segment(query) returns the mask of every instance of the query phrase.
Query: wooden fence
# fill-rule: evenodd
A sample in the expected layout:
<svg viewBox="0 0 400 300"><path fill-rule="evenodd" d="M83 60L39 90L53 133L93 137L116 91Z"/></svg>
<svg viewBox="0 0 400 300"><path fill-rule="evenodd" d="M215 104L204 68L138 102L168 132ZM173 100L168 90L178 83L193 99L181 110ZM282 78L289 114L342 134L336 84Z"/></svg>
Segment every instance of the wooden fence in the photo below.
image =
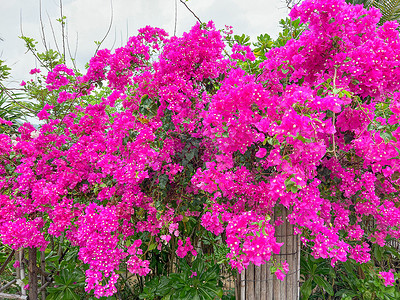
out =
<svg viewBox="0 0 400 300"><path fill-rule="evenodd" d="M274 218L280 215L284 221L280 226L276 228L276 233L277 241L284 243L279 254L272 256L271 261L266 264L259 267L250 264L247 270L242 272L237 279L236 290L236 299L239 300L299 300L300 262L300 240L299 236L293 234L293 226L285 221L288 214L288 210L280 208L281 212L275 214ZM270 268L273 264L274 260L280 263L287 261L290 269L287 275L283 281L279 280L275 275L270 273Z"/></svg>

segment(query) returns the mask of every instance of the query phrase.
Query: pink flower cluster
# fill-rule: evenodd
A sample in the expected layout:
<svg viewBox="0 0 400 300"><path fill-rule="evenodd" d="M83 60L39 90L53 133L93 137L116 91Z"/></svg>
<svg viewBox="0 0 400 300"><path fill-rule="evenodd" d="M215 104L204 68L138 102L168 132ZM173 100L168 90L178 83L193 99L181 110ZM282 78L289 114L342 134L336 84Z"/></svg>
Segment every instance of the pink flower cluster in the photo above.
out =
<svg viewBox="0 0 400 300"><path fill-rule="evenodd" d="M15 143L6 135L0 135L0 235L2 242L16 249L23 247L47 248L47 235L58 236L62 234L79 250L79 259L90 267L86 272L86 291L94 290L96 298L115 294L120 264L126 262L129 271L143 277L150 272L149 252L167 250L177 240L176 256L197 255L186 225L187 220L198 220L205 229L216 235L224 235L229 251L228 258L232 267L241 271L251 263L262 265L279 252L282 244L276 241L275 229L282 221L291 223L315 257L330 259L332 265L350 258L362 263L370 260L369 241L383 246L387 236L400 238L400 210L398 205L400 130L397 123L400 119L400 38L394 21L377 28L378 10L347 5L344 0L306 0L291 11L291 16L309 24L298 39L289 40L284 47L271 49L260 65L261 75L250 74L224 55L225 45L221 35L212 22L196 25L181 37L169 37L162 29L147 27L131 38L126 45L113 51L100 49L90 61L88 71L81 78L64 65L58 65L46 76L46 84L54 99L52 104L46 103L37 116L47 122L37 129L28 123L22 125ZM255 60L249 47L234 45L232 59ZM270 219L277 205L289 211L289 216L274 223ZM375 221L373 233L368 232L362 220L369 216ZM276 276L281 279L289 272L287 263L277 268ZM71 108L60 120L53 117L59 109L66 109L67 102ZM394 282L390 274L381 273L387 284ZM84 95L97 100L91 104L81 100ZM6 127L13 124L0 120ZM101 94L96 92L106 85Z"/></svg>
<svg viewBox="0 0 400 300"><path fill-rule="evenodd" d="M390 284L392 287L395 281L393 272L392 270L388 272L379 272L380 277L384 280L384 284L385 286L389 286Z"/></svg>
<svg viewBox="0 0 400 300"><path fill-rule="evenodd" d="M178 241L178 247L176 251L177 256L181 258L185 257L189 251L193 256L197 256L197 252L191 244L190 239L188 236L185 242L185 245L183 245L183 241L181 240Z"/></svg>

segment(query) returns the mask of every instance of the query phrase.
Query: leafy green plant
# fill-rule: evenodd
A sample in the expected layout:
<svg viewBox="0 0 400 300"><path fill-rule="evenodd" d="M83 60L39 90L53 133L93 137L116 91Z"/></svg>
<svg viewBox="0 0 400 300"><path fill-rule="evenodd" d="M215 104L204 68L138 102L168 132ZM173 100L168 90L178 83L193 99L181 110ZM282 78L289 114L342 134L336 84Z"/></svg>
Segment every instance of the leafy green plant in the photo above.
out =
<svg viewBox="0 0 400 300"><path fill-rule="evenodd" d="M390 286L385 286L383 280L378 274L380 269L387 268L398 264L400 255L396 249L390 246L381 247L377 245L373 245L371 254L373 258L371 262L360 264L350 259L345 262L337 262L334 268L327 261L321 258L317 259L302 250L301 263L301 277L303 282L300 289L302 300L311 299L337 299L354 300L352 299L369 300L376 299L389 300L400 299L400 289L398 285ZM394 274L396 280L400 277L398 272Z"/></svg>
<svg viewBox="0 0 400 300"><path fill-rule="evenodd" d="M311 295L316 286L318 286L321 292L318 296L326 293L331 296L334 294L332 285L327 281L330 279L335 278L335 274L334 269L329 267L329 262L321 258L319 259L314 259L311 255L307 254L303 251L302 253L300 267L301 265L301 271L303 282L300 289L301 295L302 300L308 299L312 299Z"/></svg>
<svg viewBox="0 0 400 300"><path fill-rule="evenodd" d="M60 299L67 300L77 300L82 298L76 293L76 289L83 288L85 284L85 278L83 273L80 269L76 269L72 270L68 268L63 268L59 274L54 276L54 285L48 288L47 291L49 295L46 299L51 300L56 300Z"/></svg>
<svg viewBox="0 0 400 300"><path fill-rule="evenodd" d="M363 4L365 8L375 7L379 9L382 15L381 19L380 20L379 25L381 25L387 21L400 20L400 0L346 0L347 3L352 4Z"/></svg>
<svg viewBox="0 0 400 300"><path fill-rule="evenodd" d="M222 298L223 294L222 285L219 279L220 270L218 264L214 264L213 266L206 264L206 263L201 255L200 255L190 264L184 259L179 260L178 267L179 272L170 274L169 276L164 276L156 277L146 283L142 293L140 294L139 298L148 300L157 299L170 300L175 299L179 300L190 299L195 299L200 300Z"/></svg>
<svg viewBox="0 0 400 300"><path fill-rule="evenodd" d="M7 126L4 124L0 124L0 133L12 134L16 132L18 128L26 118L24 113L20 106L11 101L10 97L6 93L2 86L0 86L0 118L5 120L10 121L14 124L11 126ZM18 99L22 99L22 94L14 94L12 95Z"/></svg>

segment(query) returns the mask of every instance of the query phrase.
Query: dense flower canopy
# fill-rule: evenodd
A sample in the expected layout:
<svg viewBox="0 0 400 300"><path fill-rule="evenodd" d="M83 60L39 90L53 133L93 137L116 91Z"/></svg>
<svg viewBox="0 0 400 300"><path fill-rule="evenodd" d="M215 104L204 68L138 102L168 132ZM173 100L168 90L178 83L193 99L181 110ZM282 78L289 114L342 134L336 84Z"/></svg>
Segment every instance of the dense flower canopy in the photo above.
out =
<svg viewBox="0 0 400 300"><path fill-rule="evenodd" d="M298 18L309 26L298 39L289 40L284 47L271 49L260 62L261 74L250 74L241 63L256 60L249 47L237 44L229 50L212 22L196 25L181 37L170 37L161 29L145 27L125 45L113 51L101 50L91 59L86 75L78 76L64 65L58 65L46 76L47 89L57 95L57 106L46 104L37 117L46 122L38 131L27 122L20 129L16 144L6 135L0 135L0 233L2 241L15 249L30 247L46 248L49 235L57 237L65 233L68 240L79 249L79 258L90 267L86 271L88 291L94 289L96 296L114 295L119 265L125 258L130 272L145 275L150 271L149 262L142 257L154 242L157 250L167 246L173 236L179 238L176 254L181 257L198 254L183 224L190 218L200 218L203 227L216 235L222 235L230 249L228 257L232 266L240 271L250 263L263 264L282 247L274 236L276 226L270 216L279 204L289 209L289 220L315 257L329 258L332 264L349 259L364 263L370 260L370 242L384 246L387 236L400 238L399 180L400 132L398 124L400 117L400 40L396 22L388 22L377 28L380 15L377 9L365 10L361 5L349 6L344 0L320 1L305 0L302 5L294 8L290 15L293 20ZM95 105L85 102L88 96L105 87L107 91ZM62 118L54 118L52 113L59 108L71 108ZM374 220L374 228L368 235L363 224L368 220Z"/></svg>

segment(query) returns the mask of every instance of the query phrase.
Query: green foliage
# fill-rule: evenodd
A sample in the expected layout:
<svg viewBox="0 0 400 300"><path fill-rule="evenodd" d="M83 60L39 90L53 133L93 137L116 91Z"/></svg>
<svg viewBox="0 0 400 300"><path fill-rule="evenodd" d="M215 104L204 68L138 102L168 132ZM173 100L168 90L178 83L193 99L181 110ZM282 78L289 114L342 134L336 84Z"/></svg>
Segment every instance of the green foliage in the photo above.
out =
<svg viewBox="0 0 400 300"><path fill-rule="evenodd" d="M384 22L389 21L400 20L400 0L346 0L347 3L355 5L357 4L361 4L366 8L375 7L379 9L382 15L382 16L379 23L377 24L381 26Z"/></svg>
<svg viewBox="0 0 400 300"><path fill-rule="evenodd" d="M141 102L139 108L139 112L143 115L151 119L153 117L157 114L157 110L160 105L160 102L157 100L150 99L148 95L144 95L141 99Z"/></svg>
<svg viewBox="0 0 400 300"><path fill-rule="evenodd" d="M257 57L265 57L265 54L274 46L274 42L270 36L271 35L264 33L266 34L262 34L257 37L257 42L253 43L254 47L254 53L256 56Z"/></svg>
<svg viewBox="0 0 400 300"><path fill-rule="evenodd" d="M311 255L307 254L303 250L301 257L301 270L302 278L304 281L300 288L301 296L301 300L309 299L312 293L317 285L322 294L326 293L331 296L333 296L333 287L326 279L335 278L335 274L334 270L330 266L328 261L321 258L319 259L314 259Z"/></svg>
<svg viewBox="0 0 400 300"><path fill-rule="evenodd" d="M60 53L51 49L48 50L42 53L37 53L37 57L42 61L46 68L53 69L56 65L64 63L64 61L60 54Z"/></svg>
<svg viewBox="0 0 400 300"><path fill-rule="evenodd" d="M300 22L300 18L293 21L289 18L285 18L287 19L281 19L279 23L282 29L282 31L280 32L278 37L274 43L274 47L283 47L287 42L288 41L292 39L298 39L302 32L307 29L307 25Z"/></svg>
<svg viewBox="0 0 400 300"><path fill-rule="evenodd" d="M1 84L0 85L0 118L12 122L13 126L9 126L4 124L0 124L0 133L10 134L16 134L18 128L22 123L25 119L25 115L23 110L21 106L19 106L14 102L12 102L10 98L6 93ZM14 100L23 102L23 94L12 93Z"/></svg>
<svg viewBox="0 0 400 300"><path fill-rule="evenodd" d="M0 82L1 82L6 79L7 79L10 74L9 70L10 71L11 69L7 66L3 60L0 60Z"/></svg>
<svg viewBox="0 0 400 300"><path fill-rule="evenodd" d="M259 67L260 63L265 60L265 54L273 48L279 47L283 47L290 39L298 39L302 32L307 29L307 25L300 22L300 19L293 21L289 18L281 19L279 23L282 29L277 39L273 40L270 35L266 33L258 36L256 42L251 43L250 37L244 34L240 35L229 35L226 37L226 41L231 48L235 43L246 46L252 46L253 52L256 57L256 61L252 61L246 60L245 62L241 61L237 62L240 67L245 70L250 74L255 74L257 77L262 71Z"/></svg>
<svg viewBox="0 0 400 300"><path fill-rule="evenodd" d="M387 269L391 266L398 265L400 255L396 249L387 245L383 248L378 245L373 245L371 253L373 260L370 262L362 264L357 263L353 260L349 259L345 262L337 262L335 267L331 267L330 263L326 260L322 258L316 259L311 255L303 251L301 257L301 274L302 284L300 290L302 300L313 299L341 299L352 300L354 299L367 300L377 299L388 300L400 299L400 289L398 285L390 286L385 286L383 279L378 276L379 272L383 269ZM395 280L400 277L400 272L395 273Z"/></svg>
<svg viewBox="0 0 400 300"><path fill-rule="evenodd" d="M85 278L83 272L79 268L75 268L71 265L68 267L64 268L60 271L58 275L54 276L54 285L48 288L47 291L49 295L46 299L51 300L77 300L81 299L80 295L76 293L76 289L83 288L85 284Z"/></svg>
<svg viewBox="0 0 400 300"><path fill-rule="evenodd" d="M389 21L397 20L398 22L400 19L400 0L388 0L382 1L373 1L373 5L379 9L381 11L382 15L379 25L382 25L384 22Z"/></svg>
<svg viewBox="0 0 400 300"><path fill-rule="evenodd" d="M203 257L200 254L194 261L189 264L185 259L180 259L177 266L178 272L165 276L155 277L146 283L142 293L140 294L139 298L149 300L157 299L170 300L174 299L179 300L189 299L206 300L212 300L218 298L223 298L222 284L219 280L219 274L220 270L218 264L210 265L206 263Z"/></svg>

